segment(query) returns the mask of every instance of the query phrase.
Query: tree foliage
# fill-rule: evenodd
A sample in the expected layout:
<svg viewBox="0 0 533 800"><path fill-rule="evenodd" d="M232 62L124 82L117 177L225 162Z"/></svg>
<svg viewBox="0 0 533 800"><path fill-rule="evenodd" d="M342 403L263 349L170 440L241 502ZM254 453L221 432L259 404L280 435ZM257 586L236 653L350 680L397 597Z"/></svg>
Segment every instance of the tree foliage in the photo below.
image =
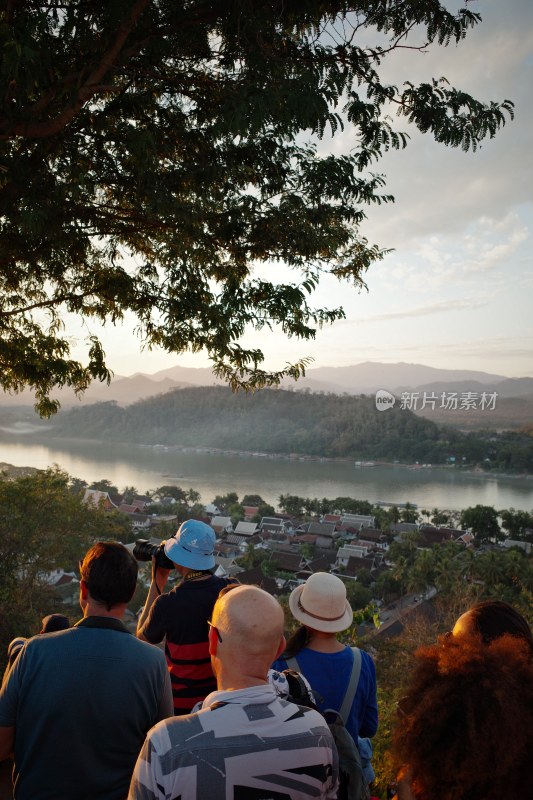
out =
<svg viewBox="0 0 533 800"><path fill-rule="evenodd" d="M165 497L169 497L173 499L177 502L185 502L187 496L187 492L177 485L164 485L154 490L153 495L158 501Z"/></svg>
<svg viewBox="0 0 533 800"><path fill-rule="evenodd" d="M464 528L470 529L476 538L476 542L480 543L491 539L496 541L502 538L501 532L498 521L498 514L494 507L479 504L465 509L461 512L460 520L461 524Z"/></svg>
<svg viewBox="0 0 533 800"><path fill-rule="evenodd" d="M528 512L511 508L511 509L501 511L500 514L502 521L502 527L507 531L510 538L519 540L523 539L531 541L533 538L533 512Z"/></svg>
<svg viewBox="0 0 533 800"><path fill-rule="evenodd" d="M386 150L405 147L407 135L393 126L391 112L447 146L473 150L484 137L494 135L512 113L512 102L484 104L439 79L397 87L382 81L379 68L393 50L406 46L417 50L460 42L481 18L466 7L452 14L438 1L414 2L323 0L211 0L90 0L60 3L3 2L0 7L0 213L2 229L0 252L0 384L9 391L34 386L39 412L50 415L58 406L48 395L56 384L82 391L92 379L109 378L101 342L90 331L91 320L113 324L132 314L144 343L174 352L207 350L217 372L237 388L275 383L285 374L297 377L305 368L305 358L274 373L263 370L263 352L240 344L245 329L279 326L287 336L310 339L320 326L344 316L341 308L315 308L310 301L324 271L363 287L365 270L385 252L362 237L358 230L368 204L390 201L382 176L371 170ZM71 357L71 341L62 328L67 311L89 323L85 364ZM321 155L317 148L318 138L341 131L347 121L352 128L351 149L347 154ZM295 270L293 276L273 268L276 263Z"/></svg>
<svg viewBox="0 0 533 800"><path fill-rule="evenodd" d="M174 445L240 450L244 445L248 451L319 456L443 464L452 456L462 465L479 465L486 469L501 469L507 462L508 435L513 436L516 450L520 445L527 454L529 464L526 471L533 472L533 439L525 434L506 433L490 434L466 433L441 426L406 409L394 408L384 414L378 411L372 398L265 389L254 394L241 392L235 396L226 386L183 388L121 408L113 402L81 406L61 413L54 422L51 435L153 444L157 442ZM311 514L338 510L353 513L369 514L368 503L338 497L334 506L311 498L305 512ZM405 509L405 515L416 517L412 509ZM489 452L492 458L490 466L485 459ZM515 469L512 462L506 469Z"/></svg>
<svg viewBox="0 0 533 800"><path fill-rule="evenodd" d="M98 539L126 540L130 529L130 521L117 514L108 514L92 506L84 505L80 496L70 491L68 475L58 469L48 469L27 477L12 480L0 479L0 656L2 660L9 640L16 635L33 635L38 629L37 623L43 614L58 611L46 574L57 568L74 570L92 542Z"/></svg>

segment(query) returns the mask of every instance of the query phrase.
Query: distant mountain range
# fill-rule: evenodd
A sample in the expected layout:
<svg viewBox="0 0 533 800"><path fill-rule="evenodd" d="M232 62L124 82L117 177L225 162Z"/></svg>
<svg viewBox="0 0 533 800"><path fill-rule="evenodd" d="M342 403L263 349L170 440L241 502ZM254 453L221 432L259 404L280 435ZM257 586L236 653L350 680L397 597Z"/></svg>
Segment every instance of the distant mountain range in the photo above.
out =
<svg viewBox="0 0 533 800"><path fill-rule="evenodd" d="M504 376L480 371L439 369L418 364L400 363L388 364L376 362L364 362L359 364L345 367L319 367L309 369L305 377L295 383L289 380L284 381L283 388L298 391L304 390L337 394L373 394L380 389L384 389L399 397L404 392L433 393L440 397L444 393L497 393L500 416L497 425L522 425L533 422L533 378L528 377L511 379ZM128 377L116 375L109 386L94 382L80 400L69 390L58 391L55 395L65 408L113 400L121 406L126 406L143 399L148 399L178 388L220 385L224 383L215 377L210 368L190 368L177 365L152 374L138 373ZM475 412L470 412L460 420L458 413L441 410L434 415L426 409L423 413L435 420L469 426L488 422L487 412L482 418ZM18 395L0 394L0 406L21 406L34 404L33 393L27 390ZM520 403L507 403L510 398L520 398Z"/></svg>

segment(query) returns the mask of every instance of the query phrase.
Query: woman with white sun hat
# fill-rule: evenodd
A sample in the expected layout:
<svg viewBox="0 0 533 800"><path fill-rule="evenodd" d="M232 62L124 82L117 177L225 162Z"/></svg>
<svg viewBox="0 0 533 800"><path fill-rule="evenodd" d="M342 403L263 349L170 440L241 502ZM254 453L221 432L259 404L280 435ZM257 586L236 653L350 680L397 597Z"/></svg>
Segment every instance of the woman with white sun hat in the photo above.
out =
<svg viewBox="0 0 533 800"><path fill-rule="evenodd" d="M296 669L304 675L312 687L319 710L333 709L340 712L350 684L359 673L356 690L345 720L346 727L354 739L374 736L377 730L378 721L375 666L371 657L364 651L341 644L336 635L349 628L353 622L353 612L347 600L345 584L336 576L328 573L319 572L310 576L306 583L295 588L289 598L289 607L294 618L302 625L288 641L285 651L273 665L273 670Z"/></svg>

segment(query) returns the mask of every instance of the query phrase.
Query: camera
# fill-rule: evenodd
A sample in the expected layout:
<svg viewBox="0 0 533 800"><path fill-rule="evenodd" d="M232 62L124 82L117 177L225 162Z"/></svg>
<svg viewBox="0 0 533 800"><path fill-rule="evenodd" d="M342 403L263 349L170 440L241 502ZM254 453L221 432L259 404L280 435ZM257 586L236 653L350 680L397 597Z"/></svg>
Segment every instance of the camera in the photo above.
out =
<svg viewBox="0 0 533 800"><path fill-rule="evenodd" d="M139 561L149 561L155 556L156 567L170 570L174 569L174 564L166 555L164 551L164 544L157 545L143 539L138 539L135 544L133 551L133 556Z"/></svg>

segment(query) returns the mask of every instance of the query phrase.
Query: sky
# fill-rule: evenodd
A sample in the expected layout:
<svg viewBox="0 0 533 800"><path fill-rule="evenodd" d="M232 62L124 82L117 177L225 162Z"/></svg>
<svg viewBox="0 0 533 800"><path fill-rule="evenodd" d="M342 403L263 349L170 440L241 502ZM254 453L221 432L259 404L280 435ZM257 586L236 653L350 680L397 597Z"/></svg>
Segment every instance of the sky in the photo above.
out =
<svg viewBox="0 0 533 800"><path fill-rule="evenodd" d="M469 6L484 19L458 46L436 47L425 54L406 49L384 60L383 79L399 84L406 80L416 82L443 75L457 88L461 88L483 101L510 99L515 103L515 119L474 153L444 147L402 123L411 136L407 150L390 152L374 169L387 175L386 191L395 195L395 203L369 208L362 232L371 242L394 250L365 274L368 291L358 291L331 278L325 279L315 297L315 306L344 306L347 318L319 331L315 342L288 340L280 333L249 333L242 344L263 348L268 368L277 369L304 356L314 358L310 367L351 365L366 361L419 363L438 368L479 370L511 377L533 376L533 259L532 252L533 214L533 3L529 0L481 0ZM110 368L117 374L152 373L178 364L191 367L209 366L208 356L144 350L131 321L119 328L94 329L101 336ZM348 126L343 133L320 143L321 153L349 151L355 133Z"/></svg>

